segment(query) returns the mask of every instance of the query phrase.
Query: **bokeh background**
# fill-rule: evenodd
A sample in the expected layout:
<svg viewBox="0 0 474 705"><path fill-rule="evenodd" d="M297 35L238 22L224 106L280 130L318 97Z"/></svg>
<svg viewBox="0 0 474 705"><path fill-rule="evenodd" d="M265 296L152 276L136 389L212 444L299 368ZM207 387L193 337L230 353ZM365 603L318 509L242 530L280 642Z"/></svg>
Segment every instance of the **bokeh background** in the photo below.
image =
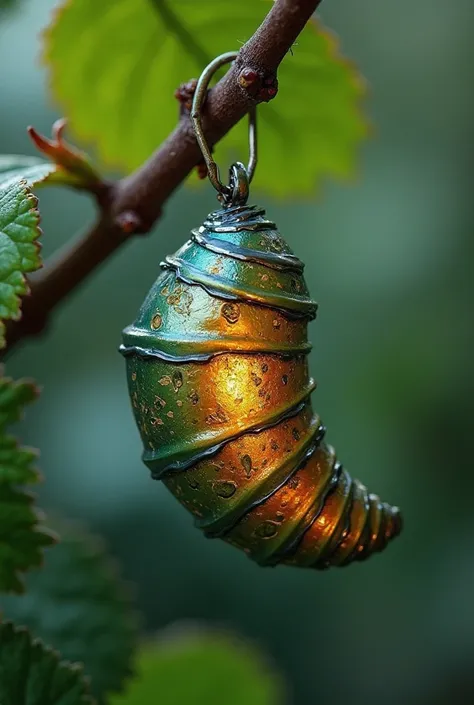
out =
<svg viewBox="0 0 474 705"><path fill-rule="evenodd" d="M127 396L123 358L117 353L121 329L131 322L166 253L174 251L215 204L211 188L182 189L171 199L157 231L126 246L61 307L44 337L26 342L9 360L8 373L36 377L44 392L21 426L23 441L41 448L42 507L82 520L106 538L126 577L135 583L137 598L149 632L185 618L228 627L260 645L286 678L291 704L453 705L474 703L474 478L472 455L474 412L473 338L474 266L473 155L474 137L474 8L471 0L399 0L394 4L370 0L327 0L320 16L340 36L344 53L357 62L371 86L368 109L376 130L361 150L357 180L350 184L329 183L309 202L277 203L259 198L306 266L307 282L321 310L309 333L315 345L310 364L320 386L313 401L329 429L328 437L351 472L386 499L404 508L405 531L387 550L367 563L322 573L283 568L261 569L225 543L207 541L194 529L191 518L141 464L139 440ZM22 0L16 9L0 16L0 153L33 153L23 128L29 123L47 134L58 113L48 94L45 70L38 63L40 29L47 24L54 0ZM41 191L45 257L94 217L89 199L71 192Z"/></svg>

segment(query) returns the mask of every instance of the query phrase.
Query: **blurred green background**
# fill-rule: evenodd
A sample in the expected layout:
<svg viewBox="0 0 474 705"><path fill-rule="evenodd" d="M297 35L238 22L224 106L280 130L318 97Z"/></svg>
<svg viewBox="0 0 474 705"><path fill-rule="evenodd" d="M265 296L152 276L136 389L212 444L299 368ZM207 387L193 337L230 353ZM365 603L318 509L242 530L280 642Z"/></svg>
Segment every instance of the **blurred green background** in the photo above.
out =
<svg viewBox="0 0 474 705"><path fill-rule="evenodd" d="M311 367L320 384L313 402L329 428L328 438L349 470L385 499L404 509L405 533L384 552L367 563L321 573L286 568L262 569L222 542L205 540L182 509L162 485L152 482L140 459L140 445L127 396L123 358L117 353L121 329L131 322L166 253L174 251L215 204L212 188L182 189L166 206L166 213L156 232L125 247L58 311L46 336L24 344L8 362L9 374L34 376L44 391L20 429L25 442L41 448L42 507L85 521L105 537L126 578L136 583L137 598L150 632L183 618L231 628L262 647L287 680L292 704L451 705L474 703L474 525L471 441L474 416L473 390L474 213L472 202L474 44L472 40L474 9L471 0L381 3L376 0L327 0L320 16L341 37L343 52L357 63L371 85L368 107L375 126L373 138L361 150L357 180L352 184L327 184L312 202L275 203L257 196L305 264L308 284L321 309L309 332L314 345ZM46 72L38 63L39 31L49 20L53 0L24 0L16 10L0 16L0 153L33 153L24 128L30 123L47 134L57 113L48 96ZM89 200L72 192L41 191L45 257L94 217Z"/></svg>

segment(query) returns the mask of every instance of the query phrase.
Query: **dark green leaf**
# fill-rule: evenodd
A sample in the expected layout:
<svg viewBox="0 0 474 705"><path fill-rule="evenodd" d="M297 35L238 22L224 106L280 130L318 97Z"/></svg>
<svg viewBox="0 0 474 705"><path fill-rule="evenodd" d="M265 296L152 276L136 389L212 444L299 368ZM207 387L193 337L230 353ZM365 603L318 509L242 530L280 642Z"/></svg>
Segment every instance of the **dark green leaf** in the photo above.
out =
<svg viewBox="0 0 474 705"><path fill-rule="evenodd" d="M33 450L19 447L15 439L6 433L6 426L17 421L21 417L24 405L32 401L38 392L32 383L25 381L15 382L7 378L0 378L0 590L7 591L21 592L23 587L18 574L42 562L42 547L50 545L54 542L54 536L40 525L41 514L35 510L33 497L20 486L27 484L33 484L40 479L33 465L37 455Z"/></svg>
<svg viewBox="0 0 474 705"><path fill-rule="evenodd" d="M109 705L150 705L155 703L163 705L279 705L282 701L282 682L271 670L263 657L256 648L227 634L202 631L177 634L171 638L163 638L158 642L143 649L139 658L137 679L132 682L128 691L123 695L112 697Z"/></svg>
<svg viewBox="0 0 474 705"><path fill-rule="evenodd" d="M0 183L0 348L4 347L5 343L4 334L4 321L11 319L15 320L20 317L20 297L28 292L25 274L36 270L42 265L37 240L41 233L39 226L40 217L37 208L37 200L31 192L25 182L6 180Z"/></svg>
<svg viewBox="0 0 474 705"><path fill-rule="evenodd" d="M0 705L93 705L93 700L88 693L88 688L80 667L61 660L58 654L38 640L33 640L29 632L24 628L16 628L11 622L3 622L0 626Z"/></svg>
<svg viewBox="0 0 474 705"><path fill-rule="evenodd" d="M137 640L137 621L128 591L118 577L115 567L97 539L73 527L61 524L57 527L61 542L45 555L45 563L42 569L30 573L26 580L26 594L19 597L9 597L2 600L2 609L7 617L30 628L32 632L59 650L67 660L83 662L86 674L91 678L91 691L101 701L107 692L119 690L130 673Z"/></svg>
<svg viewBox="0 0 474 705"><path fill-rule="evenodd" d="M23 407L36 399L38 395L38 390L34 383L28 380L22 380L15 382L11 378L0 377L0 430L4 430L5 426L10 425L20 420L23 415ZM0 372L4 371L0 366Z"/></svg>
<svg viewBox="0 0 474 705"><path fill-rule="evenodd" d="M65 106L72 127L80 138L96 143L102 159L109 164L130 170L143 163L177 124L178 106L173 96L180 83L197 76L215 55L239 48L254 32L270 8L270 1L238 0L125 0L64 0L46 34L45 56L51 70L51 85L56 98ZM312 21L301 35L293 49L285 58L279 70L279 96L271 104L259 106L259 164L255 181L259 187L274 195L311 193L322 176L351 174L357 146L368 130L358 104L365 90L363 81L351 65L339 55L335 39ZM247 126L242 122L217 149L217 157L224 165L238 157L245 161L247 152Z"/></svg>

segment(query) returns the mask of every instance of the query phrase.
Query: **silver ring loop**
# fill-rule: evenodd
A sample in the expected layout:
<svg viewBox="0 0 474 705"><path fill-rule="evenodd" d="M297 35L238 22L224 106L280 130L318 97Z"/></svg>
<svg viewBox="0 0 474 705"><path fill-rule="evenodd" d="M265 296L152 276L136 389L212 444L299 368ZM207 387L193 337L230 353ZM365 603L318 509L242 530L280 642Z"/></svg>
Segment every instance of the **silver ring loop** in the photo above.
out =
<svg viewBox="0 0 474 705"><path fill-rule="evenodd" d="M257 142L256 109L253 105L249 111L249 162L246 169L240 162L232 165L230 169L231 181L234 177L234 183L225 186L220 179L219 167L213 158L202 128L201 110L211 78L220 67L235 60L239 52L228 52L217 57L205 68L198 81L192 104L191 117L196 137L206 163L209 179L211 183L226 203L233 202L233 194L235 190L243 189L243 182L242 169L246 172L247 192L248 198L248 185L253 178L257 162ZM235 194L240 200L240 195Z"/></svg>

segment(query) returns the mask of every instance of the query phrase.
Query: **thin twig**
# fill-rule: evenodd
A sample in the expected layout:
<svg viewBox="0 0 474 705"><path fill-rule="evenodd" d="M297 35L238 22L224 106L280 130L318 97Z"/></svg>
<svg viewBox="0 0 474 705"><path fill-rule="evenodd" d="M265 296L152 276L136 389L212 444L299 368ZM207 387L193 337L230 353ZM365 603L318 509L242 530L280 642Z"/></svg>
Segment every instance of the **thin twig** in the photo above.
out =
<svg viewBox="0 0 474 705"><path fill-rule="evenodd" d="M176 128L154 154L134 173L111 186L107 201L95 225L77 241L66 245L44 268L30 279L31 294L23 300L23 315L19 321L10 322L7 327L7 351L26 336L38 334L44 329L54 308L85 280L88 276L134 234L147 233L160 217L164 203L202 158L188 116L182 118ZM273 84L279 65L322 0L276 0L263 22L246 44L242 47L232 67L209 94L203 119L203 127L208 143L214 146L263 96L250 91L240 77L253 72L259 76L262 85Z"/></svg>

